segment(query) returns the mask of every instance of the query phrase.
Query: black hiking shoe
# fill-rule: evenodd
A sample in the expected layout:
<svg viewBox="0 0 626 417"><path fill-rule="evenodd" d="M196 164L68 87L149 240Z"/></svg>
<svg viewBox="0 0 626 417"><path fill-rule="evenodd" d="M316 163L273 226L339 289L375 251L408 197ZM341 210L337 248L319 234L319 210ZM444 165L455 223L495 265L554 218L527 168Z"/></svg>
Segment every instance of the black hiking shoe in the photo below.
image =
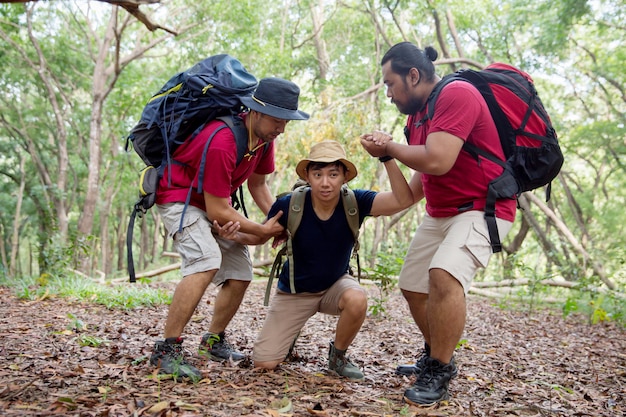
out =
<svg viewBox="0 0 626 417"><path fill-rule="evenodd" d="M396 369L395 373L398 375L410 376L419 375L421 371L425 366L425 362L429 355L424 352L417 360L415 364L407 364L399 365ZM452 367L452 378L456 377L458 373L458 370L455 363L454 357L451 358L450 364Z"/></svg>
<svg viewBox="0 0 626 417"><path fill-rule="evenodd" d="M188 378L195 382L199 381L202 377L201 372L195 367L185 361L182 345L183 338L168 338L162 341L155 342L154 350L150 358L150 363L159 368L159 373L164 374L171 374L176 381L184 378Z"/></svg>
<svg viewBox="0 0 626 417"><path fill-rule="evenodd" d="M451 364L444 364L434 358L428 357L424 361L422 370L412 387L406 390L403 398L406 403L421 406L430 406L445 400L449 399L448 386L453 374L454 368Z"/></svg>
<svg viewBox="0 0 626 417"><path fill-rule="evenodd" d="M244 359L245 355L239 352L235 351L233 347L225 340L225 333L223 332L219 334L206 333L201 340L198 352L200 355L205 356L214 361L221 361L228 360L239 361Z"/></svg>

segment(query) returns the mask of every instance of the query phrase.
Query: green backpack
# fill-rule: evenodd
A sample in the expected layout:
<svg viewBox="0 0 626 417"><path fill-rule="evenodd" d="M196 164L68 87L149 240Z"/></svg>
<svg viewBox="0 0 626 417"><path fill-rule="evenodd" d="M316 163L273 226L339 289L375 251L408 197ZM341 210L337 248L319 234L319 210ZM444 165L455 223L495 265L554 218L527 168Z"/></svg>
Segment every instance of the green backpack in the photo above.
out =
<svg viewBox="0 0 626 417"><path fill-rule="evenodd" d="M287 240L277 254L273 263L265 293L264 306L268 306L272 285L274 278L280 275L284 262L284 257L287 256L289 263L289 276L291 293L295 293L294 268L292 240L296 233L302 219L304 204L306 195L311 186L307 185L299 185L303 182L297 182L292 192L289 207L289 212L287 224ZM360 261L358 253L359 247L359 214L357 201L353 192L345 183L341 190L341 196L346 217L354 238L354 243L353 256L357 259L358 277L360 281L361 271ZM290 193L285 193L278 196L279 198Z"/></svg>

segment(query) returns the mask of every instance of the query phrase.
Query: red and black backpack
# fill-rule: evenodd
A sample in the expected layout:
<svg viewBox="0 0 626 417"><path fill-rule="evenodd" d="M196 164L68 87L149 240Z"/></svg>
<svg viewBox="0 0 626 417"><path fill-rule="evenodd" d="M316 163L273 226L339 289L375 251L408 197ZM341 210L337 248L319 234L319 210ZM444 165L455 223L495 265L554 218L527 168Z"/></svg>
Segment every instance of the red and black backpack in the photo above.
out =
<svg viewBox="0 0 626 417"><path fill-rule="evenodd" d="M437 98L442 89L450 82L460 80L473 84L485 99L497 129L506 160L504 161L487 151L465 141L463 148L477 159L481 156L501 165L504 169L503 173L489 184L485 212L493 253L502 251L495 218L495 204L497 199L516 198L523 192L546 186L546 201L550 199L551 182L559 173L564 161L563 155L558 142L556 132L535 88L532 78L526 73L510 65L502 63L493 63L481 71L471 70L462 70L446 76L436 85L427 101L427 113L421 123L433 117ZM408 141L408 129L404 130Z"/></svg>

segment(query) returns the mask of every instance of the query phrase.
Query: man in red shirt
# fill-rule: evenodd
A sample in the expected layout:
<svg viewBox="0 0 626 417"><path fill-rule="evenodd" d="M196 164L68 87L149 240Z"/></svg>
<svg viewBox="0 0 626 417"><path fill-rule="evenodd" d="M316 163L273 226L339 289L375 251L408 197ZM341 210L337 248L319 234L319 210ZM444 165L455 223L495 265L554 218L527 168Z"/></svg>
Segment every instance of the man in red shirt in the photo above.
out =
<svg viewBox="0 0 626 417"><path fill-rule="evenodd" d="M159 367L161 372L173 375L177 378L189 378L195 381L201 378L201 371L186 361L183 354L181 334L210 283L220 286L214 305L213 317L207 332L201 339L200 352L214 360L240 360L245 356L235 351L226 340L225 330L238 309L253 275L251 260L246 246L220 237L211 230L212 221L224 224L231 221L240 223L241 231L267 239L281 234L284 229L277 221L282 212L262 223L257 223L248 219L232 207L230 197L245 181L253 200L266 216L274 199L266 183L266 176L274 171L274 140L283 132L289 120L308 120L309 114L298 110L299 87L290 81L279 78L266 78L261 80L254 94L241 100L250 110L240 115L248 133L248 149L241 162L237 165L237 148L233 132L220 120L211 121L194 139L181 145L172 156L173 162L166 167L157 192L156 203L169 236L174 239L175 246L182 258L181 271L184 277L177 286L169 309L164 332L164 340L156 341L150 363ZM204 178L198 178L202 162L204 166ZM205 150L206 141L214 134L209 147ZM202 185L202 193L197 192L199 181Z"/></svg>
<svg viewBox="0 0 626 417"><path fill-rule="evenodd" d="M416 171L415 175L419 177L418 186L413 189L415 202L425 197L427 214L417 230L406 256L399 280L399 285L413 317L424 338L424 348L415 365L401 365L395 371L400 374L417 375L414 385L404 392L404 401L420 405L430 405L449 398L448 390L449 380L457 374L453 353L462 335L466 318L466 297L477 269L486 267L492 252L484 212L489 182L501 174L503 168L485 158L477 158L462 150L463 144L467 141L504 159L497 131L486 103L476 88L464 81L453 81L443 88L437 100L432 120L426 119L427 100L440 78L436 75L433 62L438 54L431 46L422 50L407 41L393 46L381 60L383 79L388 95L401 113L409 115L406 128L409 144L393 143L391 135L379 130L362 136L361 144L373 156L395 158ZM502 240L510 229L515 218L516 202L512 200L497 200L496 213L499 235Z"/></svg>

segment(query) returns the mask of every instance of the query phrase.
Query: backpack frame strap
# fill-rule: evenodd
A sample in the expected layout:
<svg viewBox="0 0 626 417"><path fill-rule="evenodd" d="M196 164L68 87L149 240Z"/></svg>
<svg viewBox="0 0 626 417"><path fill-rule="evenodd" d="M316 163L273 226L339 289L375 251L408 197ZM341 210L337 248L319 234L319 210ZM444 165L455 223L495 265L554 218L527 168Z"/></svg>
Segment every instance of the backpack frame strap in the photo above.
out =
<svg viewBox="0 0 626 417"><path fill-rule="evenodd" d="M347 220L354 239L353 257L355 257L357 261L357 277L360 282L361 276L361 267L359 253L360 246L359 239L360 232L359 215L358 204L353 190L348 187L346 183L342 185L341 193L343 205Z"/></svg>
<svg viewBox="0 0 626 417"><path fill-rule="evenodd" d="M301 186L294 190L291 195L289 207L289 213L287 223L287 232L288 238L286 244L286 254L289 264L289 281L291 293L296 293L295 284L295 271L293 255L293 239L302 220L306 196L311 187L307 186Z"/></svg>
<svg viewBox="0 0 626 417"><path fill-rule="evenodd" d="M359 237L359 217L358 204L353 190L351 190L345 183L341 189L341 193L343 204L344 209L348 223L350 227L355 243L355 251L358 251L359 247L358 239Z"/></svg>
<svg viewBox="0 0 626 417"><path fill-rule="evenodd" d="M310 187L307 185L297 187L291 192L283 195L291 194L289 205L289 210L287 222L287 240L276 256L269 277L264 299L264 306L268 306L273 281L276 276L281 274L283 263L283 259L286 255L289 262L289 273L290 289L291 293L296 293L295 286L295 277L293 255L293 249L292 240L298 228L302 218L306 194Z"/></svg>
<svg viewBox="0 0 626 417"><path fill-rule="evenodd" d="M283 259L285 255L288 247L284 245L277 254L273 263L266 288L264 299L264 306L268 306L271 292L272 284L275 277L279 275L282 268L283 263Z"/></svg>

